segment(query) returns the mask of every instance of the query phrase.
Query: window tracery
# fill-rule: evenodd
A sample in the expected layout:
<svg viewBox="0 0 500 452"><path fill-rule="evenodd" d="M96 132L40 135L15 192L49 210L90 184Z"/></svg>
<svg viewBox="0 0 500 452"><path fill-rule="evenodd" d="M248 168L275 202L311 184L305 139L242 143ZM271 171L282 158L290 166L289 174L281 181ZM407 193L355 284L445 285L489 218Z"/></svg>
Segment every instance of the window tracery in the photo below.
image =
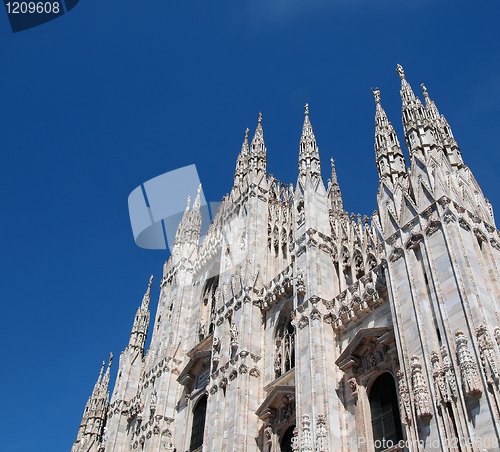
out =
<svg viewBox="0 0 500 452"><path fill-rule="evenodd" d="M289 317L277 329L275 341L275 359L274 364L275 378L278 378L290 370L295 366L295 349L294 326L292 325L291 318Z"/></svg>

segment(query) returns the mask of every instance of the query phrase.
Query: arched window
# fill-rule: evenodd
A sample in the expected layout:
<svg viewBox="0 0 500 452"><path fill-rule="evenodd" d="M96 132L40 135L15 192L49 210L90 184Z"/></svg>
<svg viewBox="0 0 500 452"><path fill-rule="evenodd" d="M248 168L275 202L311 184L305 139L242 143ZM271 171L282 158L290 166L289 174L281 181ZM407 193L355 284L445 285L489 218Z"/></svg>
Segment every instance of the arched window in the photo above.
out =
<svg viewBox="0 0 500 452"><path fill-rule="evenodd" d="M205 423L207 404L207 396L203 395L197 404L195 408L193 413L192 434L191 433L190 451L194 451L201 447L203 444L204 429Z"/></svg>
<svg viewBox="0 0 500 452"><path fill-rule="evenodd" d="M291 318L289 318L279 326L276 332L276 346L274 367L275 373L275 379L287 372L295 366L295 350L294 327L291 322Z"/></svg>
<svg viewBox="0 0 500 452"><path fill-rule="evenodd" d="M293 452L292 448L292 444L293 432L295 425L292 425L287 429L282 438L280 444L280 451L283 452Z"/></svg>
<svg viewBox="0 0 500 452"><path fill-rule="evenodd" d="M374 382L370 390L369 399L371 411L374 444L376 452L379 452L391 446L391 441L394 446L403 439L397 395L394 379L389 373L383 373Z"/></svg>

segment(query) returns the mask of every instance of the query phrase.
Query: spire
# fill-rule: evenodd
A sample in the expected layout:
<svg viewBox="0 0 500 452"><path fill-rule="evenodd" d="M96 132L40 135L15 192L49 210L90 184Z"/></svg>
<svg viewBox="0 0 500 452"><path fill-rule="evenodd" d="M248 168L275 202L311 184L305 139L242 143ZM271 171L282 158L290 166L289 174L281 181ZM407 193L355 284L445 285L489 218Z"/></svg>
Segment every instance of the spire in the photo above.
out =
<svg viewBox="0 0 500 452"><path fill-rule="evenodd" d="M129 347L138 348L144 350L144 346L146 340L150 317L149 307L150 299L150 291L152 283L153 277L151 275L149 282L147 290L144 296L140 307L138 309L134 321L129 342Z"/></svg>
<svg viewBox="0 0 500 452"><path fill-rule="evenodd" d="M396 69L401 80L401 88L400 93L402 101L403 121L405 132L409 131L412 127L416 127L416 123L424 119L425 117L422 103L415 95L410 85L406 79L404 69L399 63Z"/></svg>
<svg viewBox="0 0 500 452"><path fill-rule="evenodd" d="M89 445L93 443L100 443L104 432L109 404L109 394L108 390L109 380L109 368L111 364L112 355L110 352L110 360L106 373L103 379L103 374L105 363L103 362L99 375L91 395L87 401L77 437L72 449L73 452L88 450Z"/></svg>
<svg viewBox="0 0 500 452"><path fill-rule="evenodd" d="M425 101L425 105L427 113L427 117L432 120L440 119L440 115L438 110L434 102L431 100L426 87L424 83L420 84L421 88L422 88Z"/></svg>
<svg viewBox="0 0 500 452"><path fill-rule="evenodd" d="M237 185L247 173L248 171L249 150L248 137L249 129L247 128L245 132L245 138L239 155L237 159L235 174L234 179L234 184Z"/></svg>
<svg viewBox="0 0 500 452"><path fill-rule="evenodd" d="M258 173L263 172L265 173L267 169L267 152L264 141L263 135L262 120L262 115L259 111L258 124L253 138L251 144L251 151L249 160L250 162L250 170Z"/></svg>
<svg viewBox="0 0 500 452"><path fill-rule="evenodd" d="M153 275L151 275L148 286L147 290L143 298L141 307L144 309L148 309L149 308L150 298L150 291L152 284L153 279ZM112 356L109 358L112 359Z"/></svg>
<svg viewBox="0 0 500 452"><path fill-rule="evenodd" d="M433 130L430 132L436 144L444 150L452 166L463 167L463 162L460 150L454 137L451 128L443 115L440 115L438 108L429 96L426 86L422 82L421 86L425 101L425 110L427 118Z"/></svg>
<svg viewBox="0 0 500 452"><path fill-rule="evenodd" d="M307 103L304 108L304 120L301 139L300 140L300 147L298 168L299 170L299 177L305 177L308 175L317 177L321 177L321 165L319 155L319 151L313 131L309 116L309 107Z"/></svg>
<svg viewBox="0 0 500 452"><path fill-rule="evenodd" d="M195 212L199 212L200 211L201 203L201 190L202 186L201 183L200 183L197 190L197 194L193 204L193 209L191 209Z"/></svg>
<svg viewBox="0 0 500 452"><path fill-rule="evenodd" d="M102 364L98 379L97 380L94 386L94 387L91 398L92 397L96 397L99 392L100 386L101 388L101 383L105 365L105 363L103 360Z"/></svg>
<svg viewBox="0 0 500 452"><path fill-rule="evenodd" d="M101 387L101 391L106 392L107 392L110 379L110 369L112 364L113 356L112 352L110 352L109 355L109 360L106 372L102 381ZM104 366L104 361L103 363L103 368ZM102 369L101 372L102 374Z"/></svg>
<svg viewBox="0 0 500 452"><path fill-rule="evenodd" d="M331 165L332 176L331 179L332 185L338 185L336 170L333 157L330 159Z"/></svg>
<svg viewBox="0 0 500 452"><path fill-rule="evenodd" d="M393 184L396 178L406 174L405 161L396 133L392 125L389 121L385 112L381 105L380 92L378 88L372 91L374 96L376 105L375 120L375 150L377 167L380 179L385 179L389 178ZM402 70L401 65L397 67ZM401 74L404 76L404 72Z"/></svg>
<svg viewBox="0 0 500 452"><path fill-rule="evenodd" d="M334 160L333 158L330 158L332 174L331 179L329 182L328 191L328 195L330 199L331 210L335 213L338 212L343 212L343 202L340 187L338 183Z"/></svg>

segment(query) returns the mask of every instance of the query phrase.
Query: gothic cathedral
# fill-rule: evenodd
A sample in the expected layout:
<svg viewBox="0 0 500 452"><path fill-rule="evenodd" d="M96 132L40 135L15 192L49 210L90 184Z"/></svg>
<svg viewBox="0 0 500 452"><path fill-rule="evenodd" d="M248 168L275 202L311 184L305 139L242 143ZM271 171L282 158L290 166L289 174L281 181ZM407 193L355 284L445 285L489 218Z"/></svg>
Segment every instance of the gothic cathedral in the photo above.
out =
<svg viewBox="0 0 500 452"><path fill-rule="evenodd" d="M248 129L237 161L233 188L222 202L200 245L201 214L199 193L180 221L171 257L164 266L159 301L149 349L145 350L152 279L136 315L128 345L120 355L118 373L110 401L108 390L110 366L103 368L85 410L72 452L223 452L264 452L499 451L500 430L500 234L495 225L492 207L465 162L449 125L422 84L425 105L415 95L400 64L397 69L401 82L402 118L410 166L406 162L397 136L382 107L379 90L375 89L375 157L379 175L378 208L370 218L345 212L333 162L331 178L325 187L320 170L320 156L306 104L295 187L277 181L267 170L261 115L252 141L248 142Z"/></svg>

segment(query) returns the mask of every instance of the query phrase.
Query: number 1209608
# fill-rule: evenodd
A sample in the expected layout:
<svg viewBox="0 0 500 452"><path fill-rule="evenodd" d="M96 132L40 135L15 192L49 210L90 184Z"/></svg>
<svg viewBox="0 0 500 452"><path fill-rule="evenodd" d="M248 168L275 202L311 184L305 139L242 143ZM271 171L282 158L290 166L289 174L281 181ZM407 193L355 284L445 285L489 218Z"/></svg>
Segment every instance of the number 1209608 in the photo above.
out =
<svg viewBox="0 0 500 452"><path fill-rule="evenodd" d="M41 14L43 13L48 14L52 13L57 14L60 12L60 4L57 2L9 2L4 5L6 5L8 14Z"/></svg>

